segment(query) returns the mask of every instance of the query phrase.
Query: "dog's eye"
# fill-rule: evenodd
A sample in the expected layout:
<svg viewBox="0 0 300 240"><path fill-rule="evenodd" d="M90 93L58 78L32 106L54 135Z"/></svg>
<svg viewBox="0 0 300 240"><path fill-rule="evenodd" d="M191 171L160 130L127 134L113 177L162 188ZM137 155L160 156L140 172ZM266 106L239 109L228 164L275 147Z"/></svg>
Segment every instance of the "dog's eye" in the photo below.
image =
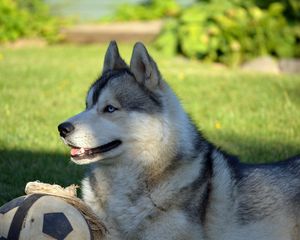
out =
<svg viewBox="0 0 300 240"><path fill-rule="evenodd" d="M118 109L111 105L107 105L103 110L103 112L112 113L117 110L118 110Z"/></svg>

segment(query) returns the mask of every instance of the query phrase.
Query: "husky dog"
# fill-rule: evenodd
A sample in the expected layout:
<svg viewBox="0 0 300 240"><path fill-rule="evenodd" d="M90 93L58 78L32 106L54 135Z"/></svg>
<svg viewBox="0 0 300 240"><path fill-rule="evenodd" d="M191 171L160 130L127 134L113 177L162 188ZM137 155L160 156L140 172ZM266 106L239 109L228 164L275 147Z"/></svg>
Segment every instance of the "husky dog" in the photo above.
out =
<svg viewBox="0 0 300 240"><path fill-rule="evenodd" d="M86 109L58 126L59 132L65 143L71 147L71 159L77 164L89 164L89 171L82 183L83 199L91 207L108 228L107 239L140 239L155 240L159 239L255 240L300 240L300 157L295 157L275 164L249 165L241 163L234 157L222 151L206 140L197 129L181 106L176 96L161 76L156 64L150 56L142 43L135 43L129 67L121 58L115 42L111 42L106 52L102 76L90 86L86 99Z"/></svg>

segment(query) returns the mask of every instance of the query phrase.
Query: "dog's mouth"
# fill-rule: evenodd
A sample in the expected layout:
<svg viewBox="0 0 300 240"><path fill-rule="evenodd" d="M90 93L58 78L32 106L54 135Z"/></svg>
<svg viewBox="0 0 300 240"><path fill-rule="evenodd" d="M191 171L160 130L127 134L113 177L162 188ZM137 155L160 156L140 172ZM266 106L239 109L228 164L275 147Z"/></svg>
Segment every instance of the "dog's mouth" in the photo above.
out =
<svg viewBox="0 0 300 240"><path fill-rule="evenodd" d="M113 141L95 148L84 148L76 147L72 145L68 145L71 147L71 153L70 151L71 157L75 160L79 160L83 159L94 158L95 156L95 155L103 153L110 151L115 148L117 148L120 144L121 146L122 141L118 140L115 140Z"/></svg>

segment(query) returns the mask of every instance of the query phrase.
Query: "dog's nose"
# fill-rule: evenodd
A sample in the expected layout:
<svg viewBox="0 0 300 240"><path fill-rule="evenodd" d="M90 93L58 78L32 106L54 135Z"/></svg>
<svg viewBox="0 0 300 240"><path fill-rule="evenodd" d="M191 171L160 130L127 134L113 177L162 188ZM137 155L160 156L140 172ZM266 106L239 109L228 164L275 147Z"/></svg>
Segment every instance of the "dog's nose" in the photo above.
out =
<svg viewBox="0 0 300 240"><path fill-rule="evenodd" d="M62 123L58 126L58 130L60 134L61 137L65 137L69 135L75 128L70 122L64 122Z"/></svg>

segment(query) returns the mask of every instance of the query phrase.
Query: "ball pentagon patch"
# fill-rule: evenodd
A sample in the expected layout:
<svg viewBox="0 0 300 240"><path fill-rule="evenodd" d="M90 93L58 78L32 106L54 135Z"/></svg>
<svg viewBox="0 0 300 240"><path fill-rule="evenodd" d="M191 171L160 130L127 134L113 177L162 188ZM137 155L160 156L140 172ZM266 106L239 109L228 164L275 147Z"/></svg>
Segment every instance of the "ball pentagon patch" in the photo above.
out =
<svg viewBox="0 0 300 240"><path fill-rule="evenodd" d="M43 233L47 234L55 239L65 239L69 233L71 233L73 229L68 219L63 212L57 212L55 213L46 213L44 214L43 225Z"/></svg>
<svg viewBox="0 0 300 240"><path fill-rule="evenodd" d="M23 202L26 197L24 196L20 196L22 197L19 197L3 205L0 209L0 214L5 214L9 211L16 207L19 207Z"/></svg>

